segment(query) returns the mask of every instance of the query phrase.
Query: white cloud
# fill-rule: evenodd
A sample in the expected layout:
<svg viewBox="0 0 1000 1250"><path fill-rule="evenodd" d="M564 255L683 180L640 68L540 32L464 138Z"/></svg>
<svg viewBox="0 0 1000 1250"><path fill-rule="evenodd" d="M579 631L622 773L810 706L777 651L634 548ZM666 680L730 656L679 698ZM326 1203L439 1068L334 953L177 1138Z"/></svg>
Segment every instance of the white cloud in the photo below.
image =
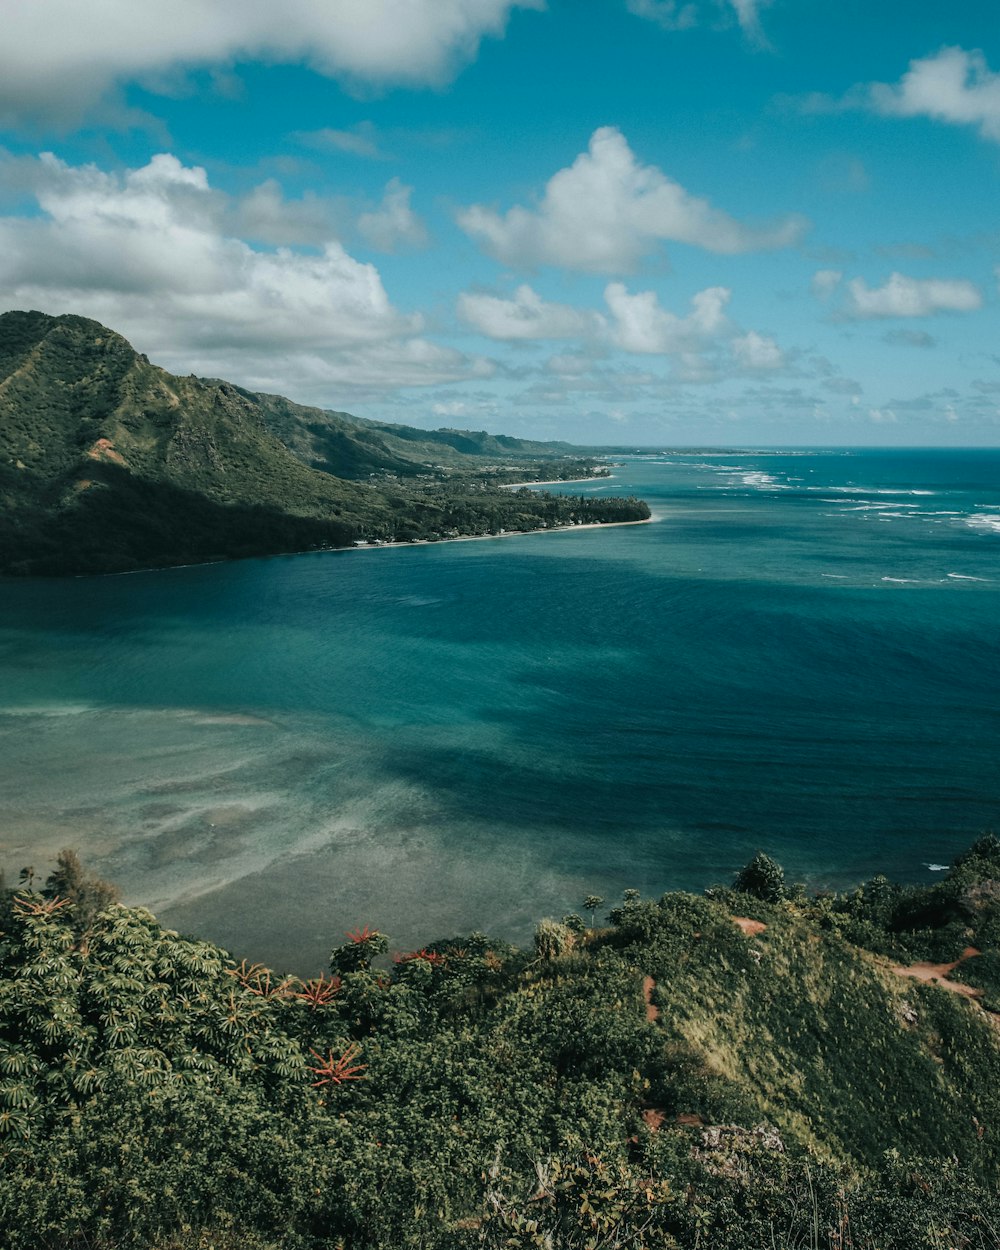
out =
<svg viewBox="0 0 1000 1250"><path fill-rule="evenodd" d="M626 7L630 13L654 21L666 30L685 30L704 23L707 17L709 21L728 15L730 19L734 16L746 36L754 43L761 44L765 42L760 23L759 8L768 4L771 0L716 0L708 6L698 0L626 0Z"/></svg>
<svg viewBox="0 0 1000 1250"><path fill-rule="evenodd" d="M856 84L839 98L817 92L800 98L778 97L806 113L836 113L854 110L869 111L892 117L926 117L951 124L976 126L984 139L1000 142L1000 74L991 71L981 51L947 45L934 55L912 60L899 82L892 84L878 82Z"/></svg>
<svg viewBox="0 0 1000 1250"><path fill-rule="evenodd" d="M698 3L682 0L626 0L626 7L631 14L655 21L666 30L680 30L689 29L698 24L699 8Z"/></svg>
<svg viewBox="0 0 1000 1250"><path fill-rule="evenodd" d="M830 296L842 280L843 275L841 271L829 269L816 271L811 282L812 293L818 298L824 299Z"/></svg>
<svg viewBox="0 0 1000 1250"><path fill-rule="evenodd" d="M372 122L366 120L349 130L325 128L316 131L299 133L295 138L311 147L330 148L353 155L377 160L384 159L384 155L380 147L378 133Z"/></svg>
<svg viewBox="0 0 1000 1250"><path fill-rule="evenodd" d="M733 333L724 311L732 293L724 287L712 287L694 294L689 314L681 316L662 308L653 290L630 294L623 283L613 282L603 292L608 314L543 300L529 285L519 285L512 299L481 293L462 293L457 304L460 318L488 337L509 341L532 341L574 338L601 347L611 346L633 354L656 354L676 356L699 349L712 340Z"/></svg>
<svg viewBox="0 0 1000 1250"><path fill-rule="evenodd" d="M640 165L619 129L604 126L593 133L587 150L570 165L551 176L537 210L516 206L503 215L480 204L459 211L457 223L499 261L519 268L550 264L588 272L615 274L632 272L640 258L667 241L687 243L725 254L790 246L801 237L807 224L799 217L786 217L778 222L757 227L745 225L685 190L655 167Z"/></svg>
<svg viewBox="0 0 1000 1250"><path fill-rule="evenodd" d="M463 321L490 338L507 341L527 341L589 337L601 331L604 322L599 314L544 300L527 284L517 287L513 300L478 292L463 292L458 298L458 312Z"/></svg>
<svg viewBox="0 0 1000 1250"><path fill-rule="evenodd" d="M754 43L761 44L766 42L760 22L759 9L762 5L768 4L771 0L730 0L735 11L740 26L746 36Z"/></svg>
<svg viewBox="0 0 1000 1250"><path fill-rule="evenodd" d="M724 332L728 326L724 311L732 293L724 287L714 287L699 292L692 300L692 311L684 318L660 307L655 292L649 291L630 295L624 285L618 282L609 284L605 291L605 299L613 318L611 340L615 346L632 353L679 355L694 351L705 342Z"/></svg>
<svg viewBox="0 0 1000 1250"><path fill-rule="evenodd" d="M785 356L773 338L750 331L745 335L734 338L732 342L733 355L738 363L744 367L752 371L779 369L785 366Z"/></svg>
<svg viewBox="0 0 1000 1250"><path fill-rule="evenodd" d="M981 51L967 51L959 47L944 47L934 56L913 60L898 84L871 83L867 99L874 110L885 115L904 117L924 116L954 124L976 125L984 138L1000 142L1000 74L991 72Z"/></svg>
<svg viewBox="0 0 1000 1250"><path fill-rule="evenodd" d="M359 230L372 246L384 252L390 253L405 248L425 246L429 238L424 224L411 207L410 198L413 189L394 177L387 183L382 201L378 209L360 214L357 224Z"/></svg>
<svg viewBox="0 0 1000 1250"><path fill-rule="evenodd" d="M848 283L849 299L842 313L853 319L927 316L940 311L971 311L982 307L982 295L976 286L968 280L948 279L916 279L894 272L882 286L870 289L862 279L853 279Z"/></svg>
<svg viewBox="0 0 1000 1250"><path fill-rule="evenodd" d="M175 69L219 65L250 56L306 64L323 74L365 84L440 85L475 55L483 36L501 37L513 8L543 8L543 0L285 0L280 6L271 0L174 0L168 5L149 5L130 0L35 0L5 6L0 54L0 120L33 115L71 114L94 103L112 86L134 79L152 80Z"/></svg>
<svg viewBox="0 0 1000 1250"><path fill-rule="evenodd" d="M74 312L93 317L125 334L160 363L181 371L228 377L245 385L283 389L295 396L326 384L417 385L477 375L490 367L421 338L422 319L392 306L375 266L357 261L333 238L310 254L285 248L263 252L227 232L232 207L211 189L204 169L183 166L173 155L160 154L143 167L115 176L92 166L72 167L47 154L37 164L36 198L42 215L0 217L0 307L36 308L55 313Z"/></svg>
<svg viewBox="0 0 1000 1250"><path fill-rule="evenodd" d="M306 191L299 200L286 200L278 181L267 179L231 208L231 223L234 234L271 245L318 244L340 233L342 221L345 217L345 208L340 202Z"/></svg>
<svg viewBox="0 0 1000 1250"><path fill-rule="evenodd" d="M784 368L788 360L773 338L752 330L746 333L726 316L732 293L725 287L709 287L693 295L688 312L682 316L662 307L654 290L630 293L622 282L610 282L604 290L606 313L545 301L528 285L519 286L512 299L480 293L463 293L459 298L459 314L468 324L489 337L509 341L577 340L586 350L552 356L545 370L560 377L563 385L591 384L595 359L613 348L634 355L659 356L670 359L676 380L711 381L735 373L753 373Z"/></svg>

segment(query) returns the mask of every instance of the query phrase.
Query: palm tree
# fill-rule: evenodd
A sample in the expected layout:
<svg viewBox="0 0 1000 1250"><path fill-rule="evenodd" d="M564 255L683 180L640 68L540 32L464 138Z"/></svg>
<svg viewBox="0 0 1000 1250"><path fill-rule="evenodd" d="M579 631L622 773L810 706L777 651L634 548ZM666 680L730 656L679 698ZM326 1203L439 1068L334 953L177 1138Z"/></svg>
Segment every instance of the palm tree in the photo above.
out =
<svg viewBox="0 0 1000 1250"><path fill-rule="evenodd" d="M595 895L587 895L584 899L582 904L585 910L591 911L592 922L591 927L596 927L596 910L603 905L605 901L603 897Z"/></svg>

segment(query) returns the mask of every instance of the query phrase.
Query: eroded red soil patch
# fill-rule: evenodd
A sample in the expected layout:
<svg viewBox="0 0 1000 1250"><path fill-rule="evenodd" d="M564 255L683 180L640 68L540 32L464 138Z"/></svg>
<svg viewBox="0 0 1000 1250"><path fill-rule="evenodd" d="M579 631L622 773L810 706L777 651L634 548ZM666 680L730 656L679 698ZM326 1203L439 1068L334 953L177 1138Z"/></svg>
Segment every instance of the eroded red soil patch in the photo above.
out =
<svg viewBox="0 0 1000 1250"><path fill-rule="evenodd" d="M755 936L766 930L767 926L765 923L746 917L732 916L731 919L747 936Z"/></svg>
<svg viewBox="0 0 1000 1250"><path fill-rule="evenodd" d="M980 998L983 994L982 990L966 984L949 980L948 975L965 960L979 956L982 952L972 947L966 947L958 959L949 963L935 964L920 962L908 966L894 965L890 970L897 975L909 977L925 982L933 983L944 989L971 998Z"/></svg>
<svg viewBox="0 0 1000 1250"><path fill-rule="evenodd" d="M89 458L99 461L109 461L124 466L126 462L119 452L115 450L112 440L100 437L86 453Z"/></svg>
<svg viewBox="0 0 1000 1250"><path fill-rule="evenodd" d="M660 1015L660 1011L652 1001L652 994L656 984L652 976L648 975L644 977L642 985L643 995L646 1006L646 1019L651 1022L657 1020Z"/></svg>

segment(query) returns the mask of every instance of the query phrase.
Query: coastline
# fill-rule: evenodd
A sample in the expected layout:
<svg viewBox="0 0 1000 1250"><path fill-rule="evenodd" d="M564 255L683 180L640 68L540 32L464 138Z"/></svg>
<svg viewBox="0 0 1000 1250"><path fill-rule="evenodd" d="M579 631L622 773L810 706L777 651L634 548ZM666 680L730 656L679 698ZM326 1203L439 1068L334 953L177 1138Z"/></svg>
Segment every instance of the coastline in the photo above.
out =
<svg viewBox="0 0 1000 1250"><path fill-rule="evenodd" d="M616 475L609 473L574 479L555 479L544 481L531 481L499 484L499 489L517 489L525 487L535 487L551 485L564 485L581 482L602 481L612 480Z"/></svg>
<svg viewBox="0 0 1000 1250"><path fill-rule="evenodd" d="M373 544L366 542L361 545L313 548L284 552L263 553L259 555L240 557L244 559L268 559L289 556L395 548L403 548L444 543L524 536L535 534L647 524L658 518L651 516L642 520L618 522L593 522L545 527L527 531L515 530L503 534L461 535L433 540L421 539L408 542L387 541ZM92 577L115 577L232 563L231 558L174 565L148 567L101 574L67 574L72 578ZM582 482L610 480L612 474L576 479L563 479L541 482L508 483L500 485L500 489L510 489Z"/></svg>
<svg viewBox="0 0 1000 1250"><path fill-rule="evenodd" d="M529 530L513 530L498 534L462 535L434 540L424 539L400 542L385 542L378 544L365 543L359 546L315 549L311 551L283 554L314 554L326 552L337 552L412 548L420 546L436 546L446 543L450 543L524 537L540 534L550 534L650 524L658 518L651 516L640 520L615 522L593 522L545 527Z"/></svg>
<svg viewBox="0 0 1000 1250"><path fill-rule="evenodd" d="M435 546L450 543L524 537L540 534L551 534L649 524L661 519L654 515L647 518L631 521L609 522L592 522L544 527L531 530L514 530L499 534L470 534L432 540L420 539L409 541L385 541L373 544L365 542L360 545L312 548L239 557L242 559L272 559L296 556L412 548L422 546ZM95 577L118 577L235 563L233 559L214 560L93 574L68 574L64 576L76 579ZM46 580L58 580L57 576Z"/></svg>

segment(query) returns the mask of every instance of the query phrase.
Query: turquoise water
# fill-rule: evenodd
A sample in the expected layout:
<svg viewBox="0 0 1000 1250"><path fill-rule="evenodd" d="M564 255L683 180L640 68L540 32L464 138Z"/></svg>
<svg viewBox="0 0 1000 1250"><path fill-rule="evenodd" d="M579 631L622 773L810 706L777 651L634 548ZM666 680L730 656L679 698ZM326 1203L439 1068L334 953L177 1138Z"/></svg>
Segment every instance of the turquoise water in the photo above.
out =
<svg viewBox="0 0 1000 1250"><path fill-rule="evenodd" d="M1000 825L997 731L1000 718L1000 452L864 452L634 456L615 467L613 480L568 486L567 490L642 494L654 510L653 524L405 548L304 555L107 578L0 583L1 863L12 871L69 845L175 927L213 937L237 952L307 972L321 968L329 947L358 922L384 927L400 947L475 927L522 939L538 916L578 909L583 894L699 887L728 879L759 848L813 886L844 885L881 870L922 881L983 830Z"/></svg>

